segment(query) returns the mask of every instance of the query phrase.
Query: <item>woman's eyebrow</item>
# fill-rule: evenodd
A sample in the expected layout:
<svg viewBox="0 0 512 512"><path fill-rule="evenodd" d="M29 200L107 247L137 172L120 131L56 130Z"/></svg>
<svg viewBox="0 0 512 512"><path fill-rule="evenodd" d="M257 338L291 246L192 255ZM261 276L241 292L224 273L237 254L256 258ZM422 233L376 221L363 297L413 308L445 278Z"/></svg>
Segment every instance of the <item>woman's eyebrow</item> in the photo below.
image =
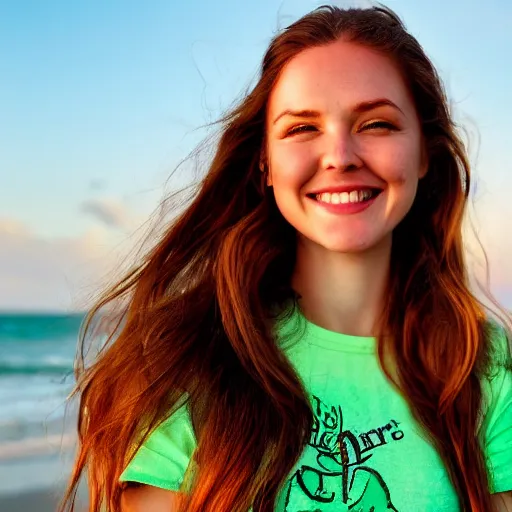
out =
<svg viewBox="0 0 512 512"><path fill-rule="evenodd" d="M307 118L315 118L321 116L320 112L312 110L302 110L296 111L287 109L279 114L275 119L273 123L274 124L276 124L278 120L287 115L294 117Z"/></svg>
<svg viewBox="0 0 512 512"><path fill-rule="evenodd" d="M405 115L403 111L393 102L386 98L380 98L374 100L364 101L357 104L352 110L356 113L360 114L383 106L389 106L399 111ZM274 119L273 124L276 124L278 120L287 115L294 117L307 118L315 118L320 117L321 113L314 110L295 110L287 109L282 112Z"/></svg>
<svg viewBox="0 0 512 512"><path fill-rule="evenodd" d="M378 99L361 102L354 107L353 111L357 113L361 113L365 112L384 106L389 106L399 111L404 115L404 113L394 102L387 98L380 98Z"/></svg>

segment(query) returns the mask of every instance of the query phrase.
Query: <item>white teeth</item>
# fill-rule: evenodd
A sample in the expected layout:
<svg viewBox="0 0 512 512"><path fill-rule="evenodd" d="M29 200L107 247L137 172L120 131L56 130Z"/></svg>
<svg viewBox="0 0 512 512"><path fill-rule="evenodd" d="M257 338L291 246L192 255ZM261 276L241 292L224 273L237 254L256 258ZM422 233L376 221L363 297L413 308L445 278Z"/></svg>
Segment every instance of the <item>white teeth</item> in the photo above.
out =
<svg viewBox="0 0 512 512"><path fill-rule="evenodd" d="M335 193L325 193L317 194L316 197L317 200L325 203L336 204L341 204L356 203L361 202L367 200L372 196L372 192L367 189L363 190L354 190L349 192Z"/></svg>

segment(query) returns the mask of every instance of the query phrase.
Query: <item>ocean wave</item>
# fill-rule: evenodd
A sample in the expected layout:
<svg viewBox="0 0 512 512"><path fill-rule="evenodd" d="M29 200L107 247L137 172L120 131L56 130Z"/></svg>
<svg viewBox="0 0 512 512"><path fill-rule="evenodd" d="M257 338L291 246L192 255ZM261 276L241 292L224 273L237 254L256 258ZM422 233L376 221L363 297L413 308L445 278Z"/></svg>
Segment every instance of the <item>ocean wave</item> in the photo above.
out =
<svg viewBox="0 0 512 512"><path fill-rule="evenodd" d="M0 313L0 344L7 342L34 342L38 343L42 340L58 340L67 339L76 341L81 324L84 318L84 314L69 314L55 315L33 314L8 314Z"/></svg>
<svg viewBox="0 0 512 512"><path fill-rule="evenodd" d="M55 361L44 361L39 362L21 361L17 362L11 361L0 361L0 376L13 375L52 375L63 376L73 372L73 363L66 360L57 360L57 357Z"/></svg>
<svg viewBox="0 0 512 512"><path fill-rule="evenodd" d="M32 457L36 455L45 455L62 452L64 450L74 448L77 441L77 437L75 433L62 433L52 435L26 439L15 441L0 443L0 462L7 459L13 459L25 457Z"/></svg>

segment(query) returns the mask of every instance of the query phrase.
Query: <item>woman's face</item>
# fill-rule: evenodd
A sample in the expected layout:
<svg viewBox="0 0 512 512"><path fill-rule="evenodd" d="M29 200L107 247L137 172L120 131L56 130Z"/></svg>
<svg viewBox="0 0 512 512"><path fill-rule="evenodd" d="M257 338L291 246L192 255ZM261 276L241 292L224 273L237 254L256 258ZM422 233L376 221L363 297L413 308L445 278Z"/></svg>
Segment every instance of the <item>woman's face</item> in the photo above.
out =
<svg viewBox="0 0 512 512"><path fill-rule="evenodd" d="M276 202L283 216L302 236L304 242L317 244L331 251L350 253L365 251L389 240L393 230L406 215L414 200L419 179L426 173L427 163L422 147L422 136L413 100L397 66L389 57L355 43L339 41L303 51L287 64L273 90L269 100L266 123L267 143L265 156L269 169L268 184L273 186Z"/></svg>

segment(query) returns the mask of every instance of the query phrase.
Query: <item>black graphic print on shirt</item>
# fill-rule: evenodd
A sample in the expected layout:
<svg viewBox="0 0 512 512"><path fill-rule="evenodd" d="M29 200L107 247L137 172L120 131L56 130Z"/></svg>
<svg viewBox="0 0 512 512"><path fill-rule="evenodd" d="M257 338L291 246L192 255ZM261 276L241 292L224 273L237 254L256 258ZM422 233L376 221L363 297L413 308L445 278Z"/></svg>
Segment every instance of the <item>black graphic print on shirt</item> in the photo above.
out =
<svg viewBox="0 0 512 512"><path fill-rule="evenodd" d="M357 435L349 430L344 430L342 408L338 406L328 406L317 397L313 396L314 423L311 438L306 449L314 453L313 459L304 459L305 464L301 465L290 479L286 493L285 512L314 512L328 510L349 510L353 512L374 512L393 511L398 512L392 502L391 492L379 472L365 464L372 457L373 451L392 442L400 441L405 435L398 427L399 423L393 419L385 425Z"/></svg>

